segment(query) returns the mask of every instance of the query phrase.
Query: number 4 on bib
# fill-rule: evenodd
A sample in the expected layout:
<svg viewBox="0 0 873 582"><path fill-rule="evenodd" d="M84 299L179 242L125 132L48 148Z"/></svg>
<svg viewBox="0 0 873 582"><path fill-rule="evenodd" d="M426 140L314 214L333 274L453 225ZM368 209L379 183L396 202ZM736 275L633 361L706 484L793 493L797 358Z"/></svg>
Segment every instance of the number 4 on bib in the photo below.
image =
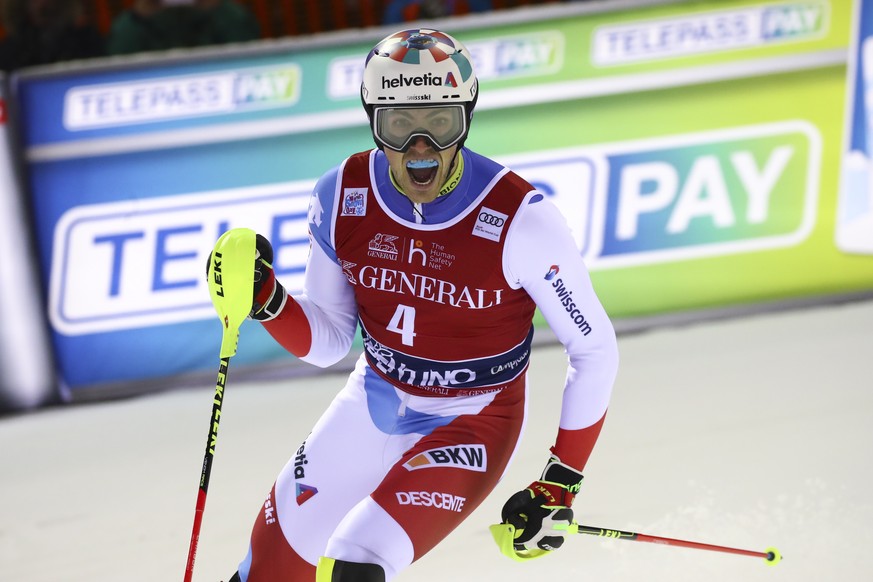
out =
<svg viewBox="0 0 873 582"><path fill-rule="evenodd" d="M386 329L401 335L401 340L404 345L412 346L416 334L414 330L415 324L415 308L410 306L399 304Z"/></svg>

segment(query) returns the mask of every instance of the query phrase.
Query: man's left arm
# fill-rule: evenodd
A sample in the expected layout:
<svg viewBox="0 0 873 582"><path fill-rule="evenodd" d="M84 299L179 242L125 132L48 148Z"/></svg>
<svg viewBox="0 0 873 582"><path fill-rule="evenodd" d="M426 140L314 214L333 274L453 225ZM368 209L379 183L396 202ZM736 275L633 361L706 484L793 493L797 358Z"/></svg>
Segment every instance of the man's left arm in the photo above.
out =
<svg viewBox="0 0 873 582"><path fill-rule="evenodd" d="M557 338L564 346L568 355L568 369L564 387L559 427L551 454L539 479L512 497L504 508L504 525L523 516L528 530L520 532L515 525L515 550L523 552L553 550L560 546L553 537L567 535L562 522L572 521L571 505L581 483L583 471L601 431L617 373L618 351L614 328L593 288L589 274L564 217L557 208L540 194L534 193L516 217L509 230L505 250L504 267L509 281L525 289L535 302ZM543 515L537 524L530 521L531 515Z"/></svg>

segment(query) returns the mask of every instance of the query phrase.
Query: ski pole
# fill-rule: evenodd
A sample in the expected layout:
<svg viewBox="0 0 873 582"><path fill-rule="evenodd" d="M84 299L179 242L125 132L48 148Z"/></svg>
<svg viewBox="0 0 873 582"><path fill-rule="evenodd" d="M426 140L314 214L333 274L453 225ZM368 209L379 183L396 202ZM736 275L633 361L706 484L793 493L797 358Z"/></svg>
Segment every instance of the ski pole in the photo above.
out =
<svg viewBox="0 0 873 582"><path fill-rule="evenodd" d="M563 529L570 533L576 533L608 538L675 546L728 553L763 558L768 565L774 565L783 559L780 552L772 547L762 552L663 537L646 534L582 525L575 523L552 526L556 529ZM529 549L516 549L514 542L516 535L516 527L510 523L502 523L489 526L491 533L501 552L506 556L516 561L526 561L551 554L551 550L537 548Z"/></svg>
<svg viewBox="0 0 873 582"><path fill-rule="evenodd" d="M575 524L576 528L576 533L608 538L675 546L755 557L764 558L768 565L774 565L783 559L780 553L776 548L771 547L762 552L709 544L699 542L676 539L640 533ZM573 526L570 526L570 531L573 532Z"/></svg>
<svg viewBox="0 0 873 582"><path fill-rule="evenodd" d="M191 582L203 515L205 508L206 498L216 443L224 391L230 357L222 357L220 361L212 412L203 463L198 493L195 508L194 521L186 567L184 582Z"/></svg>
<svg viewBox="0 0 873 582"><path fill-rule="evenodd" d="M218 431L230 358L236 354L239 336L239 328L252 309L255 247L256 234L248 229L232 229L220 237L213 250L207 271L207 280L212 301L223 327L220 351L220 361L198 493L196 502L193 527L186 564L184 582L191 582L199 539Z"/></svg>

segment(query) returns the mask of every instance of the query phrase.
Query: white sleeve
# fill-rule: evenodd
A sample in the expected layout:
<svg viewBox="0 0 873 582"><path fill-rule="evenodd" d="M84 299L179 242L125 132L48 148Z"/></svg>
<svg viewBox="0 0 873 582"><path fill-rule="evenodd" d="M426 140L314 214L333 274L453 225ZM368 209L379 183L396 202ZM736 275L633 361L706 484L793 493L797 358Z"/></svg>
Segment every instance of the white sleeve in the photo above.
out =
<svg viewBox="0 0 873 582"><path fill-rule="evenodd" d="M347 355L354 339L357 323L357 309L353 289L339 265L328 257L319 244L312 243L310 251L310 256L305 270L303 294L292 296L300 305L310 326L312 340L310 351L301 360L322 367L327 367L337 362Z"/></svg>
<svg viewBox="0 0 873 582"><path fill-rule="evenodd" d="M585 265L564 217L556 207L539 193L532 192L510 226L504 251L504 272L509 283L517 288L521 287L530 295L558 339L562 343L569 358L559 428L573 430L590 427L602 418L608 406L618 367L618 350L614 328L595 292Z"/></svg>

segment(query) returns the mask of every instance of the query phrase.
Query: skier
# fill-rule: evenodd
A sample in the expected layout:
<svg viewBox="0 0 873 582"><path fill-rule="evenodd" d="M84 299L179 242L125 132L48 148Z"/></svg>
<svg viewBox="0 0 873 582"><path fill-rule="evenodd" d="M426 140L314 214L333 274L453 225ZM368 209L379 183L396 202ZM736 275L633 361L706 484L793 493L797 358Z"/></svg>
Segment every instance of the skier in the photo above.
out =
<svg viewBox="0 0 873 582"><path fill-rule="evenodd" d="M439 543L481 503L503 476L521 437L527 409L527 373L537 306L569 356L559 427L541 476L507 500L501 516L514 558L540 557L560 547L573 514L570 508L582 482L582 473L602 428L619 362L614 328L599 301L564 217L543 194L509 169L464 147L477 99L478 84L468 50L452 36L432 29L398 31L378 43L367 56L361 94L377 148L348 157L316 182L309 209L311 245L303 292L290 296L272 271L273 249L264 237L257 235L256 282L252 314L280 344L303 361L326 368L348 354L359 325L365 349L345 385L278 476L254 523L249 549L231 582L326 581L388 581ZM532 386L534 395L550 386Z"/></svg>

